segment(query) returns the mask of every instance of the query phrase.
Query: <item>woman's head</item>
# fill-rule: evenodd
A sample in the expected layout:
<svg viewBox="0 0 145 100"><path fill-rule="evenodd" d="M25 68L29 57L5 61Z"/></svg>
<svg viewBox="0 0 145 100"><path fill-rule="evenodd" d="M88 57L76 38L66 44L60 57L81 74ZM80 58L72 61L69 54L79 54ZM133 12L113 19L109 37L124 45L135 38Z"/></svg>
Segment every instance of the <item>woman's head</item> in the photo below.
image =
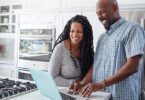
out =
<svg viewBox="0 0 145 100"><path fill-rule="evenodd" d="M68 32L69 38L70 38L72 43L74 42L75 44L75 39L77 44L78 42L81 43L83 41L88 41L89 36L90 37L93 37L92 32L92 27L89 22L87 18L88 17L86 17L82 15L78 15L74 16L70 21L70 23L69 34ZM76 30L76 35L75 33L73 29L75 25L76 27L75 26ZM75 37L76 36L76 38L73 38L73 35ZM79 37L81 38L77 38L77 36Z"/></svg>
<svg viewBox="0 0 145 100"><path fill-rule="evenodd" d="M83 27L81 23L76 22L72 22L70 28L70 37L71 43L76 45L80 45L80 44L83 39L83 35L84 35L83 31Z"/></svg>
<svg viewBox="0 0 145 100"><path fill-rule="evenodd" d="M93 47L93 34L92 27L87 18L88 17L86 17L82 15L77 15L73 17L67 22L67 24L65 26L63 31L58 38L55 43L54 47L54 49L56 45L61 42L65 40L70 39L72 43L76 44L80 44L80 58L81 62L80 60L81 70L81 79L85 76L87 72L93 63L93 58L94 54Z"/></svg>
<svg viewBox="0 0 145 100"><path fill-rule="evenodd" d="M56 42L58 41L60 42L67 39L71 39L72 40L70 41L75 43L76 40L76 43L81 43L83 41L88 41L90 37L91 41L93 38L92 26L90 24L87 18L88 17L86 17L82 15L77 15L73 17L67 22L67 23L64 28L63 32L61 34L58 38ZM79 38L76 37L78 36Z"/></svg>

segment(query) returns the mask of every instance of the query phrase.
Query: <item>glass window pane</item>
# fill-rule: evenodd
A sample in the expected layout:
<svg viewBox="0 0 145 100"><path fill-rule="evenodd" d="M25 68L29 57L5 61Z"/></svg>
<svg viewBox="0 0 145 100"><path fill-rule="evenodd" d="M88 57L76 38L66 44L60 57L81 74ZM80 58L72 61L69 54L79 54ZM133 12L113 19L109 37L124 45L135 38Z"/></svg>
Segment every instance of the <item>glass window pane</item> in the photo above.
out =
<svg viewBox="0 0 145 100"><path fill-rule="evenodd" d="M9 13L10 9L10 7L8 6L1 6L0 8L0 12L3 13Z"/></svg>
<svg viewBox="0 0 145 100"><path fill-rule="evenodd" d="M13 62L14 60L14 48L15 44L14 46L15 42L14 39L2 38L0 38L0 60L6 61L10 61Z"/></svg>

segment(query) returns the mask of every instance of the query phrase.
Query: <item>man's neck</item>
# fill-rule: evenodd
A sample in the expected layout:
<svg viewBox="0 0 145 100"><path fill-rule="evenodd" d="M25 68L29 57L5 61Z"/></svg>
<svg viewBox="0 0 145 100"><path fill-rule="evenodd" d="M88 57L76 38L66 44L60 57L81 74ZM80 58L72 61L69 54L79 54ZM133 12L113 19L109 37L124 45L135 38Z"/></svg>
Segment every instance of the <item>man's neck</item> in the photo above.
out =
<svg viewBox="0 0 145 100"><path fill-rule="evenodd" d="M116 22L122 18L119 16L118 16L110 26L105 28L107 32L109 30L110 30L111 25L112 25Z"/></svg>
<svg viewBox="0 0 145 100"><path fill-rule="evenodd" d="M118 19L117 17L114 23L121 19L121 16L118 17Z"/></svg>

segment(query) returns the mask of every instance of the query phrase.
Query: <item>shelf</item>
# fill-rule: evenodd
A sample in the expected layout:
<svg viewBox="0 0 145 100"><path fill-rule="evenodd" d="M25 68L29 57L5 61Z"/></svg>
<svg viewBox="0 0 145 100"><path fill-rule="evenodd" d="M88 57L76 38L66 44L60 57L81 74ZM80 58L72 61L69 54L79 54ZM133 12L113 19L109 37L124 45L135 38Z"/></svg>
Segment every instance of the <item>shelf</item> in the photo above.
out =
<svg viewBox="0 0 145 100"><path fill-rule="evenodd" d="M10 26L15 25L17 24L14 23L0 23L1 26L4 25Z"/></svg>
<svg viewBox="0 0 145 100"><path fill-rule="evenodd" d="M14 15L16 14L10 13L0 13L0 16L5 16Z"/></svg>
<svg viewBox="0 0 145 100"><path fill-rule="evenodd" d="M20 31L20 35L25 35L32 36L36 35L34 36L53 36L54 34L52 33L56 30L52 29L41 29L37 28L39 29L29 28L31 29L21 29Z"/></svg>
<svg viewBox="0 0 145 100"><path fill-rule="evenodd" d="M52 39L49 37L54 37L54 35L20 35L20 39L35 39L33 38L41 39L49 39L47 40Z"/></svg>
<svg viewBox="0 0 145 100"><path fill-rule="evenodd" d="M41 30L46 29L54 29L56 27L53 25L48 24L44 23L36 24L31 25L33 24L24 23L23 25L20 25L20 29L22 30L29 29L43 29Z"/></svg>
<svg viewBox="0 0 145 100"><path fill-rule="evenodd" d="M52 53L53 52L49 52L45 53L47 52L44 52L40 53L30 53L32 54L28 53L21 53L18 55L22 56L29 57L34 57L39 56L48 55Z"/></svg>
<svg viewBox="0 0 145 100"><path fill-rule="evenodd" d="M0 38L15 38L16 36L16 34L14 33L0 33Z"/></svg>
<svg viewBox="0 0 145 100"><path fill-rule="evenodd" d="M14 25L12 24L13 25L9 24L2 24L4 23L0 24L0 33L15 33L16 31L15 27L16 29L16 27L15 23Z"/></svg>
<svg viewBox="0 0 145 100"><path fill-rule="evenodd" d="M10 13L0 13L0 16L10 15Z"/></svg>
<svg viewBox="0 0 145 100"><path fill-rule="evenodd" d="M30 67L42 70L48 70L49 61L40 61L36 60L38 61L35 60L23 59L18 59L18 64L17 68L20 69L24 69L22 68L26 69Z"/></svg>
<svg viewBox="0 0 145 100"><path fill-rule="evenodd" d="M27 74L30 74L29 70L27 70L19 69L19 72Z"/></svg>
<svg viewBox="0 0 145 100"><path fill-rule="evenodd" d="M21 56L20 54L19 59L20 59L32 61L36 61L49 62L51 55L52 54L45 55L47 54L43 55L42 54L40 55L33 55L29 56L31 55L27 56Z"/></svg>

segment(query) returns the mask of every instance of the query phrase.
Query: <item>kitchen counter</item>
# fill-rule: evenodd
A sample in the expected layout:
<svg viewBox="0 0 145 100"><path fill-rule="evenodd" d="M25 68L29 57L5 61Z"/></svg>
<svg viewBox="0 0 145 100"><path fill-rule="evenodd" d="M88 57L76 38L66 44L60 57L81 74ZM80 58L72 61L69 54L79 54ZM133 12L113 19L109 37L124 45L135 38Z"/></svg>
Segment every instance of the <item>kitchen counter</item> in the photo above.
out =
<svg viewBox="0 0 145 100"><path fill-rule="evenodd" d="M36 91L28 92L30 93L23 94L19 96L13 97L7 100L52 100L47 97L43 95L37 90Z"/></svg>
<svg viewBox="0 0 145 100"><path fill-rule="evenodd" d="M37 90L36 91L30 92L19 96L8 99L9 100L52 100L47 97L43 95ZM97 95L98 96L94 99L96 100L109 100L111 94L106 92L99 92L101 91L92 93L93 95Z"/></svg>
<svg viewBox="0 0 145 100"><path fill-rule="evenodd" d="M33 90L29 90L24 92L20 92L20 93L9 96L2 99L0 100L52 100L47 97L43 95L35 88L31 89ZM90 99L93 100L109 100L109 99L111 95L111 94L107 92L103 92L99 91L97 92L93 92L90 97L94 99ZM58 88L61 92L66 93L66 90L69 88L67 87L58 87ZM33 85L34 81L29 81L18 79L13 79L9 78L12 80L16 81L27 82L31 82ZM78 97L82 99L80 100L84 99L82 100L87 99L79 96L79 95L68 94L72 96L73 97L78 98ZM6 83L6 80L8 81L7 82L11 81L9 80L7 80L7 78L5 77L2 78L3 77L1 77L3 80L0 81L3 82L4 82L4 80L4 78ZM24 84L20 84L23 85L24 87ZM10 95L9 93L8 95ZM88 98L87 100L89 100Z"/></svg>

